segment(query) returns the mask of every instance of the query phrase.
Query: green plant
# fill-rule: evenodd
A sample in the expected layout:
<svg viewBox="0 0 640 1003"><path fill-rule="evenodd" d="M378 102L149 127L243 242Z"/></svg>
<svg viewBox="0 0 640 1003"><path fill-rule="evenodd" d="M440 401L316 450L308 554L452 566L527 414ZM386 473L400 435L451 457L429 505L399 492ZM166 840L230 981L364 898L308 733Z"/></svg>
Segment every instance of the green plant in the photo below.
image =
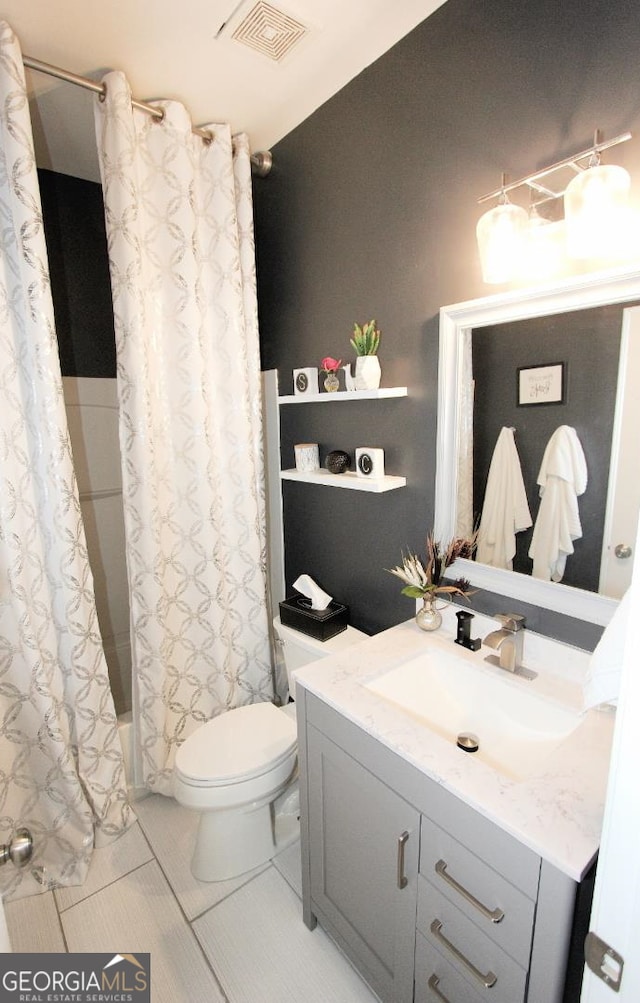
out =
<svg viewBox="0 0 640 1003"><path fill-rule="evenodd" d="M380 338L380 332L376 327L376 321L373 319L367 323L361 326L355 323L353 336L350 341L358 356L372 355L376 355L379 346Z"/></svg>

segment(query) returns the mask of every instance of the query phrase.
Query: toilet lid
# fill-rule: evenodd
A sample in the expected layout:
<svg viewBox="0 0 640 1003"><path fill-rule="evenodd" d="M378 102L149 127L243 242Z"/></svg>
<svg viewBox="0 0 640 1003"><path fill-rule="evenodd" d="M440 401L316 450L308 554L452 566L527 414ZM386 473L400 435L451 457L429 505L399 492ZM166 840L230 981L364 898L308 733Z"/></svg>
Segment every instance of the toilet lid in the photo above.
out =
<svg viewBox="0 0 640 1003"><path fill-rule="evenodd" d="M192 782L215 786L260 775L272 769L289 756L295 747L297 738L295 722L288 716L268 701L240 707L215 717L194 731L178 749L175 762L176 767L184 777Z"/></svg>

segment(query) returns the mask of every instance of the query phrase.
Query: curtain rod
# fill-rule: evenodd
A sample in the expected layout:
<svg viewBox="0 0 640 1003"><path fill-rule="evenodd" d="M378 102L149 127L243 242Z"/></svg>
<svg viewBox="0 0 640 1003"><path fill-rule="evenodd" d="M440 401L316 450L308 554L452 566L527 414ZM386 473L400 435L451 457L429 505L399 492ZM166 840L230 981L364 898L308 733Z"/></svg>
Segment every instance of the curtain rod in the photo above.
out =
<svg viewBox="0 0 640 1003"><path fill-rule="evenodd" d="M23 62L25 66L31 69L57 78L97 93L103 101L106 94L106 85L55 66L23 54ZM255 173L261 177L266 177L270 172L272 165L272 156L269 150L250 154L250 161ZM153 105L132 98L132 106L152 116L161 122L164 118L164 110ZM193 126L192 130L194 134L199 136L207 143L213 142L213 134L208 130Z"/></svg>

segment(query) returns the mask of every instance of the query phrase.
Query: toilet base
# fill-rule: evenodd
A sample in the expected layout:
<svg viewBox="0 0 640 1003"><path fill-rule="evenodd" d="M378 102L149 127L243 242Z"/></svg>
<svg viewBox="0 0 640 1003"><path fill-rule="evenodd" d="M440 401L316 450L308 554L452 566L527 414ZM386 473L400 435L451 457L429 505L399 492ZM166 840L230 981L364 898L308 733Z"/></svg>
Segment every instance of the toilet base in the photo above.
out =
<svg viewBox="0 0 640 1003"><path fill-rule="evenodd" d="M213 882L227 880L253 869L271 858L274 854L276 846L271 806L269 802L248 805L228 811L201 812L191 867L192 874L200 881Z"/></svg>
<svg viewBox="0 0 640 1003"><path fill-rule="evenodd" d="M299 817L292 815L278 815L276 818L276 846L274 855L279 853L300 837L300 826Z"/></svg>
<svg viewBox="0 0 640 1003"><path fill-rule="evenodd" d="M227 880L236 877L265 863L297 839L300 834L298 780L294 773L294 779L288 783L275 802L251 804L239 809L227 812L201 812L191 864L191 872L198 881L213 882Z"/></svg>

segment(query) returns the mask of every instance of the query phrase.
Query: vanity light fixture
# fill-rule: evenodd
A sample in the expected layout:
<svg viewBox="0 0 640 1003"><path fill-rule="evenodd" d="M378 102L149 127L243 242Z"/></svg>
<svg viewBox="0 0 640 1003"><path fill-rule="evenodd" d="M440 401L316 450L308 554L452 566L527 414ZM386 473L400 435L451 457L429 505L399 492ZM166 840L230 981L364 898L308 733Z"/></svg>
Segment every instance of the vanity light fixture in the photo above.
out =
<svg viewBox="0 0 640 1003"><path fill-rule="evenodd" d="M574 258L588 258L619 257L628 240L629 219L628 200L630 185L630 174L621 166L601 165L600 149L596 130L593 149L587 168L581 171L567 186L564 196L564 209L566 225L567 253Z"/></svg>
<svg viewBox="0 0 640 1003"><path fill-rule="evenodd" d="M531 258L544 262L547 276L553 267L555 274L570 269L569 258L621 259L630 253L631 229L627 207L627 199L630 183L628 172L620 167L600 165L601 152L632 138L629 132L600 143L597 130L592 147L509 184L503 174L500 188L481 197L479 203L498 198L498 204L479 219L476 231L484 282L489 284L504 283L517 278L532 278L537 271ZM564 198L565 219L552 222L541 217L538 207ZM511 203L507 194L521 188L527 188L530 196L529 216L523 207ZM550 255L543 249L548 242Z"/></svg>
<svg viewBox="0 0 640 1003"><path fill-rule="evenodd" d="M532 202L529 212L519 278L542 281L562 273L565 256L565 243L564 222L560 220L549 220L540 214L536 204Z"/></svg>
<svg viewBox="0 0 640 1003"><path fill-rule="evenodd" d="M526 211L521 207L510 202L504 186L505 178L503 173L498 205L484 214L478 221L476 231L484 281L489 284L507 282L519 273L524 247L524 241L528 219Z"/></svg>

